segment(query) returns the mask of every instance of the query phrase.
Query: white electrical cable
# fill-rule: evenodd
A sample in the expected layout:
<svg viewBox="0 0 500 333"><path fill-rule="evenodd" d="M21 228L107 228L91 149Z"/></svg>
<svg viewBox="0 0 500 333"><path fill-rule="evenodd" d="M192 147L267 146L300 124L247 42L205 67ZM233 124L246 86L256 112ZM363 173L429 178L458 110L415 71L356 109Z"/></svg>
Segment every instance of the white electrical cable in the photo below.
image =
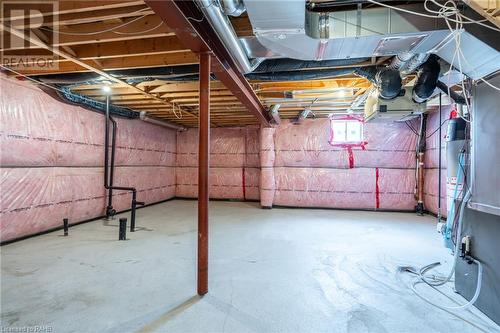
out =
<svg viewBox="0 0 500 333"><path fill-rule="evenodd" d="M449 0L442 4L439 3L435 0L424 0L424 8L429 12L436 15L431 15L417 12L389 5L373 0L368 0L368 2L381 6L395 10L423 17L444 19L450 31L450 34L455 41L456 47L451 64L452 68L456 60L458 57L458 65L460 74L463 76L463 72L461 66L461 58L468 63L461 50L461 39L460 35L463 30L463 24L478 24L487 28L500 32L500 29L484 24L487 19L478 21L461 14L454 0ZM462 79L460 85L462 88L469 111L471 109L467 98L464 84ZM495 90L500 91L500 87L497 87L488 82L484 79L479 79ZM438 10L434 10L428 7L428 2L431 2L440 9ZM450 21L456 24L455 29L451 28ZM460 115L463 120L470 122L469 120ZM448 83L448 96L450 91L449 82ZM455 18L451 18L454 14ZM469 67L473 67L469 63Z"/></svg>
<svg viewBox="0 0 500 333"><path fill-rule="evenodd" d="M153 27L149 29L143 30L142 31L128 32L112 31L113 33L123 35L135 35L147 33L151 31L153 31L160 27L160 26L164 24L164 23L162 20L160 23Z"/></svg>
<svg viewBox="0 0 500 333"><path fill-rule="evenodd" d="M78 36L96 35L102 33L111 32L117 29L124 27L144 18L150 14L146 14L141 16L140 16L131 20L131 21L126 22L114 27L103 30L91 32L84 32L80 33L76 32L65 32L44 27L41 27L38 29L52 32L63 35ZM141 9L130 13L130 14L134 14L149 10L149 8L143 8Z"/></svg>
<svg viewBox="0 0 500 333"><path fill-rule="evenodd" d="M473 296L470 301L464 304L456 306L451 306L439 305L430 300L424 296L416 289L416 285L421 284L428 284L427 282L423 281L419 278L413 281L411 289L414 293L421 298L432 305L437 307L446 309L451 310L465 310L472 306L477 300L479 296L481 290L482 282L483 268L481 262L473 258L473 262L478 266L477 281L475 292Z"/></svg>
<svg viewBox="0 0 500 333"><path fill-rule="evenodd" d="M0 68L2 68L11 72L17 75L27 79L37 84L39 84L59 92L66 94L67 92L63 90L48 84L36 80L19 72L12 69L1 64L0 63ZM175 111L174 103L172 101L172 111L176 117L178 119L182 119L182 111ZM79 97L90 102L96 102L96 100L94 99L89 98L84 95L80 94L78 94Z"/></svg>
<svg viewBox="0 0 500 333"><path fill-rule="evenodd" d="M2 68L24 78L37 84L38 84L42 85L46 87L62 93L65 94L68 92L40 81L38 81L28 76L10 68L0 64L0 68ZM96 100L94 99L89 98L84 95L78 94L79 97L90 102L96 102Z"/></svg>
<svg viewBox="0 0 500 333"><path fill-rule="evenodd" d="M414 15L419 16L430 18L446 18L442 16L444 14L437 15L433 15L422 13L417 12L389 5L373 0L367 0L368 2L384 7ZM490 29L500 32L500 29L483 23L488 20L474 20L460 13L457 13L460 17L468 21L463 23L468 24L476 24L481 25ZM453 19L448 20L455 22L457 21ZM450 13L446 11L446 15L450 15ZM430 0L425 0L426 2ZM436 11L431 11L434 12Z"/></svg>

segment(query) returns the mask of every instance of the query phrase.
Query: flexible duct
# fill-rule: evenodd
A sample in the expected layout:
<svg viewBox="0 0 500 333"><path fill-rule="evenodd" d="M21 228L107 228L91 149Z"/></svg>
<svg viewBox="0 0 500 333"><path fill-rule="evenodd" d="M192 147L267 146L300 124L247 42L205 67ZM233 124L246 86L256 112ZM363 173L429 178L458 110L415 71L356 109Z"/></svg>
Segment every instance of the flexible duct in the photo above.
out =
<svg viewBox="0 0 500 333"><path fill-rule="evenodd" d="M199 73L198 65L182 65L180 66L167 66L147 68L141 68L118 70L114 70L106 71L108 74L126 81L138 79L142 81L146 81L149 79L169 79L173 77ZM55 74L34 76L33 78L44 83L55 83L63 85L99 83L101 79L101 76L92 72L85 72L81 73L77 73Z"/></svg>
<svg viewBox="0 0 500 333"><path fill-rule="evenodd" d="M251 72L260 64L261 60L255 58L251 63L249 60L247 55L241 45L232 26L229 22L227 18L223 13L220 7L215 4L212 0L196 0L199 8L203 13L212 27L217 33L226 48L230 53L237 65L239 70L243 73L247 73Z"/></svg>
<svg viewBox="0 0 500 333"><path fill-rule="evenodd" d="M387 67L363 67L355 70L355 74L364 77L373 83L376 88L378 89L380 97L387 100L396 98L400 94L402 87L402 80L399 71L393 68Z"/></svg>
<svg viewBox="0 0 500 333"><path fill-rule="evenodd" d="M440 72L440 66L436 56L432 54L428 59L423 65L421 65L417 72L417 80L413 90L412 96L413 100L417 103L422 103L431 97L436 87Z"/></svg>
<svg viewBox="0 0 500 333"><path fill-rule="evenodd" d="M65 87L58 87L58 90L50 89L40 84L40 89L41 89L53 97L59 100L64 103L75 105L94 111L105 113L106 109L106 103L98 101L89 97L80 95L69 91L69 89ZM130 119L134 119L139 117L138 113L128 108L114 105L110 105L109 110L110 114Z"/></svg>
<svg viewBox="0 0 500 333"><path fill-rule="evenodd" d="M252 74L258 74L262 73L264 77L279 72L290 72L295 77L300 75L299 70L306 70L310 73L314 72L316 75L308 75L314 78L327 78L337 71L339 73L332 76L351 74L357 65L368 60L367 58L315 61L305 61L283 58L285 59L269 59L262 62ZM185 65L183 66L169 66L106 71L108 74L126 81L129 83L136 83L158 79L158 80L179 81L196 81L198 78L198 65ZM68 73L64 74L41 75L32 78L45 83L55 83L66 86L71 85L98 84L102 82L100 76L94 73ZM336 69L331 67L338 67L340 66L345 67ZM257 75L255 79L260 79Z"/></svg>
<svg viewBox="0 0 500 333"><path fill-rule="evenodd" d="M261 63L253 72L255 74L260 73L264 73L286 71L302 70L327 69L335 69L334 67L356 66L357 65L370 60L369 58L363 58L341 59L317 61L307 61L285 58L280 59L268 59Z"/></svg>
<svg viewBox="0 0 500 333"><path fill-rule="evenodd" d="M391 63L388 67L398 70L403 74L409 74L413 72L429 58L429 54L425 53L421 53L415 54L411 52L402 52L394 57Z"/></svg>

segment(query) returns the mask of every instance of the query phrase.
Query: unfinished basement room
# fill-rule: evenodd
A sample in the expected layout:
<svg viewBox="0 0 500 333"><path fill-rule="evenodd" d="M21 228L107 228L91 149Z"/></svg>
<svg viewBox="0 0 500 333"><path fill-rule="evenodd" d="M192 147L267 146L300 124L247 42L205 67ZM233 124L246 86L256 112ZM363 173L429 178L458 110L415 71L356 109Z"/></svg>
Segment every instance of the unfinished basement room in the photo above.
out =
<svg viewBox="0 0 500 333"><path fill-rule="evenodd" d="M1 267L0 332L101 333L155 332L176 333L500 333L500 0L280 0L109 0L93 1L0 0L0 251Z"/></svg>

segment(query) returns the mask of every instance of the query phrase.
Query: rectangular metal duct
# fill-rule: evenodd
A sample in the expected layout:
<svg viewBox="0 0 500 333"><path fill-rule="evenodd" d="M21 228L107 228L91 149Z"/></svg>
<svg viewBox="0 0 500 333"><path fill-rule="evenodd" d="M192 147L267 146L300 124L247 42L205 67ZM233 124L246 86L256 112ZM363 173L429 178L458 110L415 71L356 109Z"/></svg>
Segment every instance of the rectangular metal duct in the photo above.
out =
<svg viewBox="0 0 500 333"><path fill-rule="evenodd" d="M307 12L305 1L274 1L244 0L256 39L274 55L303 60L320 60L358 58L387 55L395 55L403 52L422 53L435 53L447 61L452 61L456 45L443 20L418 16L386 8L372 8L328 13L328 16L317 17ZM461 49L469 63L462 62L463 72L472 78L477 79L500 69L500 53L464 30L462 34L462 43L468 47ZM398 6L410 10L424 12L422 4ZM315 35L310 29L319 29Z"/></svg>

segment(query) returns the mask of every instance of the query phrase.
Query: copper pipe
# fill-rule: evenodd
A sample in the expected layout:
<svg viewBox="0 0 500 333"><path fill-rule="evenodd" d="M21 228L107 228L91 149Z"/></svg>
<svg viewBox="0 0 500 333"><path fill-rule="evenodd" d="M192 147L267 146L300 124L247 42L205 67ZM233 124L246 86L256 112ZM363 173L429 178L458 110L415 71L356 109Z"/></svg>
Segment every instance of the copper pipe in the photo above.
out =
<svg viewBox="0 0 500 333"><path fill-rule="evenodd" d="M209 193L209 168L210 146L210 80L211 58L210 53L200 53L199 58L200 62L199 69L199 151L198 184L198 265L197 288L198 295L205 295L208 291L208 215Z"/></svg>

